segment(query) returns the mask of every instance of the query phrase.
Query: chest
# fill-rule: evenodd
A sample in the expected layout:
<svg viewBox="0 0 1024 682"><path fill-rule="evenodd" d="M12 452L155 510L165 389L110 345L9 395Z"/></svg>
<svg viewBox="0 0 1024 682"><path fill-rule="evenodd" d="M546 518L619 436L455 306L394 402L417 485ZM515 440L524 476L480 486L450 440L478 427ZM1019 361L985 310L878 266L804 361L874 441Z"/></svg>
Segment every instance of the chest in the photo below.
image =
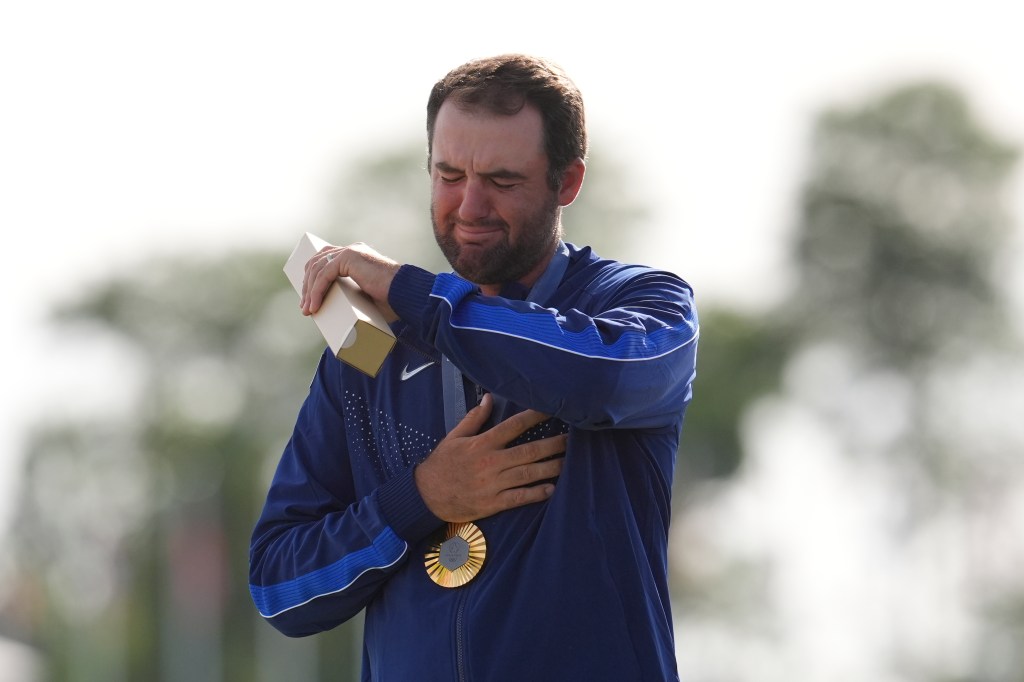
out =
<svg viewBox="0 0 1024 682"><path fill-rule="evenodd" d="M421 461L433 450L445 435L440 360L399 343L376 378L351 375L343 382L341 398L347 449L356 486L366 494L394 476Z"/></svg>

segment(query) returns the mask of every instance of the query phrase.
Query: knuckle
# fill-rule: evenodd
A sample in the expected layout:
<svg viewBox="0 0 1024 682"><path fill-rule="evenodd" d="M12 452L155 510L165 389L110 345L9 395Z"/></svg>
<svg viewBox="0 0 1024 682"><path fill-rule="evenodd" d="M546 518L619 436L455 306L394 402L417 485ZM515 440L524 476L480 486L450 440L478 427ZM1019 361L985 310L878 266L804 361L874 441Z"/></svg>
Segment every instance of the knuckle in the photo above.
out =
<svg viewBox="0 0 1024 682"><path fill-rule="evenodd" d="M522 488L519 488L508 491L508 498L512 506L521 506L528 502L527 490Z"/></svg>
<svg viewBox="0 0 1024 682"><path fill-rule="evenodd" d="M540 441L536 441L535 448L535 454L538 459L549 456L554 453L549 440L542 440Z"/></svg>

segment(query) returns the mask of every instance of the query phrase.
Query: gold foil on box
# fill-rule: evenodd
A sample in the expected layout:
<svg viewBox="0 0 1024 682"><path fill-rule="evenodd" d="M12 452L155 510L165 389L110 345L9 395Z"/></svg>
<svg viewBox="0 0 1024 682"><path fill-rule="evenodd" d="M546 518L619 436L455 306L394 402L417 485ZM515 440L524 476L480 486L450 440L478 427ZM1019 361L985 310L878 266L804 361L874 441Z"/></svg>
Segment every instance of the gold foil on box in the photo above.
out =
<svg viewBox="0 0 1024 682"><path fill-rule="evenodd" d="M471 522L449 523L434 539L425 555L425 565L427 573L433 582L445 588L454 588L463 586L475 578L481 570L486 557L486 541L481 529Z"/></svg>

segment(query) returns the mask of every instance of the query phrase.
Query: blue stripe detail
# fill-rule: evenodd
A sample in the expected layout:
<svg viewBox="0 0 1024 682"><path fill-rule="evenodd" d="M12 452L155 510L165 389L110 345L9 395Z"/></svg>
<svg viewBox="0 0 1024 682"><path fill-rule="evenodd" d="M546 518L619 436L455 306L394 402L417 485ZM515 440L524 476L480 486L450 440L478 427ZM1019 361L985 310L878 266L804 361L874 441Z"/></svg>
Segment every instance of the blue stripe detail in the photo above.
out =
<svg viewBox="0 0 1024 682"><path fill-rule="evenodd" d="M253 600L260 614L266 618L272 618L283 612L303 605L319 597L339 592L349 587L364 573L369 570L386 568L396 563L405 553L407 545L387 526L373 541L370 546L347 555L333 564L285 582L267 586L249 585Z"/></svg>
<svg viewBox="0 0 1024 682"><path fill-rule="evenodd" d="M475 290L475 285L453 273L440 273L435 280L430 296L444 299L452 311L451 324L453 328L494 333L535 343L586 357L622 361L641 361L662 357L691 343L697 339L696 327L692 319L676 327L662 327L649 332L628 329L609 344L593 325L575 332L558 325L557 321L548 314L526 315L498 306L456 304Z"/></svg>
<svg viewBox="0 0 1024 682"><path fill-rule="evenodd" d="M607 343L593 326L577 331L570 331L561 327L548 315L521 315L506 309L481 306L475 306L472 315L453 314L451 326L455 328L499 334L532 342L584 357L620 361L638 361L649 360L664 356L693 342L696 338L695 329L689 325L678 327L664 327L648 332L626 330L613 342Z"/></svg>
<svg viewBox="0 0 1024 682"><path fill-rule="evenodd" d="M455 303L471 293L477 288L467 280L453 273L439 273L436 278L431 293L432 296L444 298L448 303L451 308L455 308Z"/></svg>

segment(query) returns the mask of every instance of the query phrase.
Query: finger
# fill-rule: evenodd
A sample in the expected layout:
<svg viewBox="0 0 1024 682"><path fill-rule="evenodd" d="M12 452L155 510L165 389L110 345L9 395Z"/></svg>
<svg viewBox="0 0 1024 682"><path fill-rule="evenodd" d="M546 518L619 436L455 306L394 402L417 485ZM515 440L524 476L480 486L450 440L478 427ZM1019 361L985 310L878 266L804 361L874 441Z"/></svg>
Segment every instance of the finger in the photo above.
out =
<svg viewBox="0 0 1024 682"><path fill-rule="evenodd" d="M487 433L498 446L503 446L514 440L523 433L546 420L550 416L535 410L525 410L512 416L491 428Z"/></svg>
<svg viewBox="0 0 1024 682"><path fill-rule="evenodd" d="M560 475L564 464L564 457L517 466L504 470L498 478L498 483L502 490L528 486L544 480L554 478Z"/></svg>
<svg viewBox="0 0 1024 682"><path fill-rule="evenodd" d="M340 266L336 261L337 252L335 250L310 262L304 281L304 291L302 305L303 311L311 314L316 312L322 304L325 295L332 282L336 280L340 270Z"/></svg>
<svg viewBox="0 0 1024 682"><path fill-rule="evenodd" d="M307 260L304 266L304 270L307 276L313 268L318 265L328 247L325 247L316 253Z"/></svg>
<svg viewBox="0 0 1024 682"><path fill-rule="evenodd" d="M308 259L304 266L303 293L305 293L307 283L312 281L315 277L317 272L328 262L333 258L332 252L336 250L336 247L330 246L326 246Z"/></svg>
<svg viewBox="0 0 1024 682"><path fill-rule="evenodd" d="M328 269L329 264L318 268L313 271L309 280L304 299L304 312L311 314L315 313L321 306L323 299L323 295L326 290L324 283L323 273Z"/></svg>
<svg viewBox="0 0 1024 682"><path fill-rule="evenodd" d="M545 459L565 452L568 438L568 434L561 434L547 438L539 439L509 448L502 453L505 466L509 469Z"/></svg>
<svg viewBox="0 0 1024 682"><path fill-rule="evenodd" d="M479 434L491 413L493 405L493 399L490 393L485 393L479 404L468 412L464 418L454 427L447 437L451 437L455 438L473 436Z"/></svg>
<svg viewBox="0 0 1024 682"><path fill-rule="evenodd" d="M499 507L496 511L502 511L529 504L544 501L551 497L555 488L554 484L548 484L526 487L515 488L503 491L496 497L496 501Z"/></svg>
<svg viewBox="0 0 1024 682"><path fill-rule="evenodd" d="M309 297L309 293L317 273L321 267L322 255L322 250L306 261L304 268L304 273L300 296L300 307L305 311L308 305Z"/></svg>

